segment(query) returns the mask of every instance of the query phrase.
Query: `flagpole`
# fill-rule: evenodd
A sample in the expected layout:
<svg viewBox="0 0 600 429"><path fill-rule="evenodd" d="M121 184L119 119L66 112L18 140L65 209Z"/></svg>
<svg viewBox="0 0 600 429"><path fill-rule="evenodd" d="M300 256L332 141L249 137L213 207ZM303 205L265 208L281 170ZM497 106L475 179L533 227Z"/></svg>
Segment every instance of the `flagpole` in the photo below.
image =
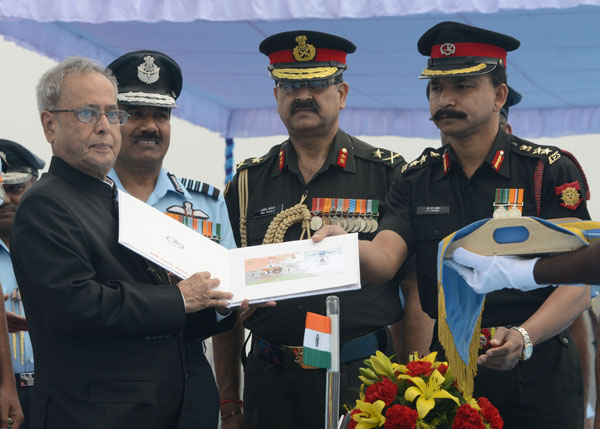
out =
<svg viewBox="0 0 600 429"><path fill-rule="evenodd" d="M327 315L331 321L330 349L331 353L331 364L327 371L326 397L325 429L337 429L339 410L340 363L339 336L339 300L337 296L327 296L326 301Z"/></svg>

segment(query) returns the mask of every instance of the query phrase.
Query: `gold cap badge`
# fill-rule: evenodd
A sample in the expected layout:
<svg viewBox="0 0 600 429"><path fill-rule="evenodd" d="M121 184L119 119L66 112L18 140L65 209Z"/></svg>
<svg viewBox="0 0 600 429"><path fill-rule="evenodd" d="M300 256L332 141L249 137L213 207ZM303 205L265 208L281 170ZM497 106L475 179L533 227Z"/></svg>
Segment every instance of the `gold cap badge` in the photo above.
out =
<svg viewBox="0 0 600 429"><path fill-rule="evenodd" d="M306 44L307 38L305 35L300 35L295 38L295 40L298 44L293 50L293 56L295 60L301 62L306 61L310 61L314 59L316 54L316 48L311 44Z"/></svg>

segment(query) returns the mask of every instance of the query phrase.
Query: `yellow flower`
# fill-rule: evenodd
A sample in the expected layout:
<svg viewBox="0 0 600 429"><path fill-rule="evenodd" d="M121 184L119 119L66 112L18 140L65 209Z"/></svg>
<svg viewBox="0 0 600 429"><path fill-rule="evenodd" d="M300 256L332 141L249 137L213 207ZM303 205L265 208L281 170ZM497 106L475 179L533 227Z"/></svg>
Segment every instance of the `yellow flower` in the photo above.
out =
<svg viewBox="0 0 600 429"><path fill-rule="evenodd" d="M356 429L370 429L383 426L386 420L382 413L382 411L385 406L385 402L381 400L378 400L373 403L365 402L361 400L357 400L355 409L358 409L362 412L352 415L353 420L357 423Z"/></svg>
<svg viewBox="0 0 600 429"><path fill-rule="evenodd" d="M480 411L481 409L476 399L472 397L465 397L465 399L466 403L476 410Z"/></svg>
<svg viewBox="0 0 600 429"><path fill-rule="evenodd" d="M375 373L374 371L368 368L362 368L362 367L358 369L360 374L359 378L365 385L369 386L374 383L379 381L379 377Z"/></svg>
<svg viewBox="0 0 600 429"><path fill-rule="evenodd" d="M377 374L381 376L385 376L392 380L395 378L395 370L401 366L397 364L393 364L389 358L385 354L380 351L376 351L376 355L369 358L370 362L373 369Z"/></svg>
<svg viewBox="0 0 600 429"><path fill-rule="evenodd" d="M405 391L405 399L412 402L418 397L416 406L418 412L419 418L424 418L430 410L434 408L436 398L444 398L454 400L459 407L460 403L458 399L447 391L439 388L446 379L436 370L434 371L426 383L421 377L407 377L415 384Z"/></svg>

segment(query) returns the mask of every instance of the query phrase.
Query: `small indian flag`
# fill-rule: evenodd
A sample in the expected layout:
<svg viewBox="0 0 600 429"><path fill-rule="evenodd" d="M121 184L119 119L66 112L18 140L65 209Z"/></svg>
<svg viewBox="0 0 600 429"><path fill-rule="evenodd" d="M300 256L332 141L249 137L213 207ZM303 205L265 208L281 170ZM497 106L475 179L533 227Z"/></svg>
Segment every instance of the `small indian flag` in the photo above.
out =
<svg viewBox="0 0 600 429"><path fill-rule="evenodd" d="M307 312L306 321L306 326L303 345L303 364L321 368L330 368L331 364L331 351L330 347L331 329L331 321L329 317Z"/></svg>

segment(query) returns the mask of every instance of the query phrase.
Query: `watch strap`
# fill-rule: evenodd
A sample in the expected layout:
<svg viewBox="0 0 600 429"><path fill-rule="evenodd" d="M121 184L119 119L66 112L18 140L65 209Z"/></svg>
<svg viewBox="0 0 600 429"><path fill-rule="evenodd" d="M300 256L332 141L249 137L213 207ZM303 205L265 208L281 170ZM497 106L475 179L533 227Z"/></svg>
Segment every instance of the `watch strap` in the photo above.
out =
<svg viewBox="0 0 600 429"><path fill-rule="evenodd" d="M520 333L522 335L524 342L524 344L521 355L521 360L526 360L530 358L532 353L533 345L529 335L525 329L519 326L514 326L510 328ZM531 350L531 352L527 353L528 350Z"/></svg>

